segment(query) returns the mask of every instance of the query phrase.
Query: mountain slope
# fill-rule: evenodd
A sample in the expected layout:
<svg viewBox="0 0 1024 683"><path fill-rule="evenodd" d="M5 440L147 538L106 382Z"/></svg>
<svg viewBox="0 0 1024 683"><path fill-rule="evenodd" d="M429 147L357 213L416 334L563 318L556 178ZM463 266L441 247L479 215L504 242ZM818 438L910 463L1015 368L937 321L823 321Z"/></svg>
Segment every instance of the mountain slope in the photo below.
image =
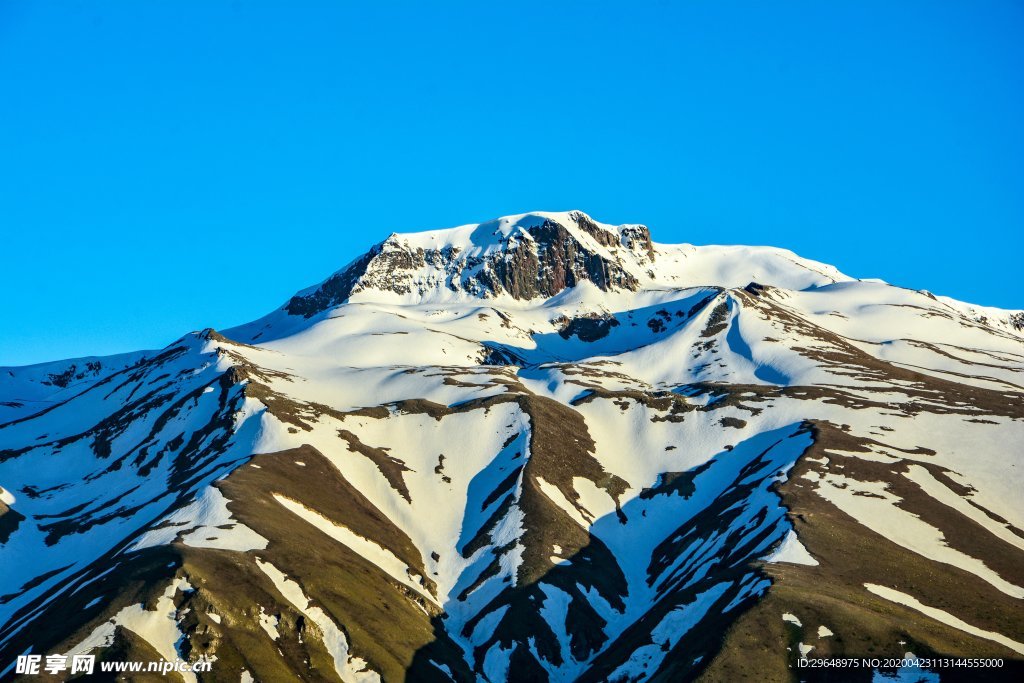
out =
<svg viewBox="0 0 1024 683"><path fill-rule="evenodd" d="M22 652L95 652L110 659L207 658L215 663L202 680L684 680L791 679L800 654L902 657L905 653L1024 659L1024 513L1016 494L1024 484L1024 326L1021 313L984 309L877 282L862 282L781 249L656 244L645 226L607 226L572 212L525 214L443 231L391 236L348 266L258 321L228 331L189 334L162 351L95 360L24 369L0 369L0 400L11 412L0 425L0 668ZM49 393L42 382L68 375L76 383Z"/></svg>

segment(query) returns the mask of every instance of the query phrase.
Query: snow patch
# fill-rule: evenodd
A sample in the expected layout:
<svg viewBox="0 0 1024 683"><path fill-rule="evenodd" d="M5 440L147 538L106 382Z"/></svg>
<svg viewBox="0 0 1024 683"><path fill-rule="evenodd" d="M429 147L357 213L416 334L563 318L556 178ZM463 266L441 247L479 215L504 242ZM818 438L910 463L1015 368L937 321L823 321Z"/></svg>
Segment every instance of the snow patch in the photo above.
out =
<svg viewBox="0 0 1024 683"><path fill-rule="evenodd" d="M350 654L348 641L344 634L334 621L319 607L311 606L309 599L302 590L298 583L290 579L272 564L256 558L257 565L271 580L281 595L315 624L321 633L323 644L333 658L336 672L344 683L380 683L380 677L378 673L368 669L366 661Z"/></svg>
<svg viewBox="0 0 1024 683"><path fill-rule="evenodd" d="M273 615L267 614L262 606L260 606L259 623L260 627L268 634L271 639L275 641L279 639L280 635L277 627L279 623L279 617Z"/></svg>
<svg viewBox="0 0 1024 683"><path fill-rule="evenodd" d="M122 609L111 619L99 625L83 640L68 650L66 655L87 654L98 648L107 647L113 643L115 629L118 625L134 633L150 644L159 655L166 660L171 661L182 658L177 646L185 636L178 622L178 611L174 604L174 596L178 591L189 592L194 589L184 577L176 577L156 601L155 610L151 611L146 610L143 604L133 604ZM181 674L187 683L195 683L196 677L192 671L182 671Z"/></svg>
<svg viewBox="0 0 1024 683"><path fill-rule="evenodd" d="M696 596L693 602L677 607L669 612L651 632L652 644L642 646L633 652L628 661L618 667L609 677L610 681L627 681L637 680L647 676L650 671L656 670L667 654L705 615L722 594L731 586L733 582L723 582Z"/></svg>
<svg viewBox="0 0 1024 683"><path fill-rule="evenodd" d="M234 519L227 507L229 501L216 486L208 486L192 503L174 512L155 526L159 527L146 532L129 548L130 552L161 545L169 545L180 537L181 542L192 547L242 551L266 549L268 541L251 529Z"/></svg>
<svg viewBox="0 0 1024 683"><path fill-rule="evenodd" d="M969 634L998 643L1020 654L1024 654L1024 643L1018 642L998 633L981 629L971 625L948 612L923 604L912 596L888 587L867 583L864 587L872 593L892 602L906 606L940 622Z"/></svg>
<svg viewBox="0 0 1024 683"><path fill-rule="evenodd" d="M768 556L763 560L770 563L777 563L784 562L788 563L815 566L819 564L810 554L800 541L795 531L790 529L781 544Z"/></svg>
<svg viewBox="0 0 1024 683"><path fill-rule="evenodd" d="M803 475L805 479L818 483L816 492L862 524L890 541L929 559L957 567L975 575L1011 597L1024 599L1024 589L1005 580L979 560L947 545L943 533L920 518L898 506L902 499L888 491L888 485L884 482L865 482L838 474L810 471Z"/></svg>

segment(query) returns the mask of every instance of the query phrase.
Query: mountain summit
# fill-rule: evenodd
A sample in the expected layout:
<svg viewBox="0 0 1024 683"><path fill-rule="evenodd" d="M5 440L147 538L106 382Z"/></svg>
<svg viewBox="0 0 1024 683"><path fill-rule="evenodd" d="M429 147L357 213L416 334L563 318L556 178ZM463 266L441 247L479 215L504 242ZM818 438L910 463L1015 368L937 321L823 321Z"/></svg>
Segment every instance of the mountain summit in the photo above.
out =
<svg viewBox="0 0 1024 683"><path fill-rule="evenodd" d="M580 286L574 297L589 297L597 304L634 292L709 285L739 287L755 281L796 289L851 280L833 267L798 257L789 251L767 247L669 245L652 243L650 230L640 223L615 226L599 223L581 211L562 212L531 212L448 229L413 233L394 233L321 283L296 294L276 313L286 313L288 318L315 318L346 302L465 305L481 299L516 307L546 299ZM231 333L246 336L252 325L233 329ZM272 314L258 323L281 322L281 316ZM286 327L293 329L296 321L288 320Z"/></svg>
<svg viewBox="0 0 1024 683"><path fill-rule="evenodd" d="M615 227L599 224L580 211L564 213L530 213L447 230L408 234L394 234L308 294L293 298L286 307L289 313L308 317L344 301L354 293L369 289L423 297L440 288L487 297L505 294L516 299L547 298L587 280L602 290L623 289L636 291L643 275L654 276L650 269L655 254L647 227L636 225Z"/></svg>
<svg viewBox="0 0 1024 683"><path fill-rule="evenodd" d="M901 662L905 655L1004 659L1007 665L986 675L1013 681L1024 654L1024 459L1024 313L975 306L875 281L861 281L781 249L657 244L643 225L609 226L577 212L524 214L446 230L392 235L352 263L255 322L228 330L190 333L161 350L0 370L0 678L12 677L17 654L95 654L102 660L211 662L211 672L182 672L184 681L557 681L798 680L800 657L866 657ZM880 664L857 675L895 675Z"/></svg>

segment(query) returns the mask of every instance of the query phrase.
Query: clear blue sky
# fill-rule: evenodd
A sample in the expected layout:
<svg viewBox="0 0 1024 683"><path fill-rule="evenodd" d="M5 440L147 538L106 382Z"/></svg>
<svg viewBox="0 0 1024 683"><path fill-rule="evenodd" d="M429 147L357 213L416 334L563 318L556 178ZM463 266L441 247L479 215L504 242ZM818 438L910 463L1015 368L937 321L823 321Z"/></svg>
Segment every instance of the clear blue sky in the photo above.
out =
<svg viewBox="0 0 1024 683"><path fill-rule="evenodd" d="M1022 309L1024 206L1024 4L1017 2L594 2L393 4L384 2L36 1L3 0L0 17L0 366L163 346L189 330L238 324L259 317L392 232L444 227L529 210L583 209L604 222L645 222L661 242L773 244L831 263L853 276L874 277L983 304Z"/></svg>

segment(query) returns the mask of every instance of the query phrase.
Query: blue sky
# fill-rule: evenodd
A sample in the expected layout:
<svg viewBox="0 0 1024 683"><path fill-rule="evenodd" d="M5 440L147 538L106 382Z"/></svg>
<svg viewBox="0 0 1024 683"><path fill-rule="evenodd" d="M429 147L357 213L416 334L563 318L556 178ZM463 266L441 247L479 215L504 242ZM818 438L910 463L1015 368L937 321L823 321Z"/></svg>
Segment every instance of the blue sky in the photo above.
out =
<svg viewBox="0 0 1024 683"><path fill-rule="evenodd" d="M341 266L387 233L451 226L529 210L583 209L605 223L644 222L661 242L772 244L833 264L853 276L874 277L987 305L1024 308L1019 282L1024 236L1024 4L1017 2L815 2L447 3L140 1L56 2L0 1L0 366L163 346L193 328L230 326L256 318Z"/></svg>

